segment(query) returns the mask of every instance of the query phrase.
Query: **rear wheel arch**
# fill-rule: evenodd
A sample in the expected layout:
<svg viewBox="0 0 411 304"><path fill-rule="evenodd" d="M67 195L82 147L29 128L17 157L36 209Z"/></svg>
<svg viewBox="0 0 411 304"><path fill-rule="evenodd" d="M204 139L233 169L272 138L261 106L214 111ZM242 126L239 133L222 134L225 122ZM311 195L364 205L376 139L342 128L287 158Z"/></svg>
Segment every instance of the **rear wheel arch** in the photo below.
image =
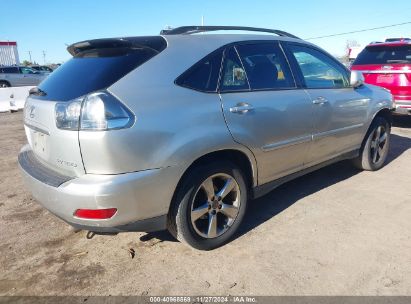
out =
<svg viewBox="0 0 411 304"><path fill-rule="evenodd" d="M197 249L204 250L210 250L218 247L229 241L236 232L244 217L247 207L248 195L252 186L252 164L245 153L237 150L222 150L203 155L194 161L186 170L180 179L174 192L167 216L167 228L175 238ZM231 188L227 186L230 190L225 194L218 194L228 183L222 189L221 177L235 180L230 182L237 190L233 189L234 197L232 195ZM212 189L208 186L201 188L207 180L211 180ZM205 190L208 203L204 203L204 192L198 192L200 188ZM204 224L208 219L208 232L204 230ZM231 218L231 222L223 222ZM234 209L237 213L231 214ZM215 207L217 203L222 205ZM192 218L195 213L195 219Z"/></svg>
<svg viewBox="0 0 411 304"><path fill-rule="evenodd" d="M189 173L191 171L196 167L202 166L206 165L211 162L220 161L218 162L225 161L230 162L238 166L242 172L247 183L247 187L251 190L257 183L257 168L255 163L251 160L247 154L239 150L233 149L226 149L208 153L203 155L192 162L190 166L185 170L180 179L178 183L174 192L173 199L176 193L184 180Z"/></svg>

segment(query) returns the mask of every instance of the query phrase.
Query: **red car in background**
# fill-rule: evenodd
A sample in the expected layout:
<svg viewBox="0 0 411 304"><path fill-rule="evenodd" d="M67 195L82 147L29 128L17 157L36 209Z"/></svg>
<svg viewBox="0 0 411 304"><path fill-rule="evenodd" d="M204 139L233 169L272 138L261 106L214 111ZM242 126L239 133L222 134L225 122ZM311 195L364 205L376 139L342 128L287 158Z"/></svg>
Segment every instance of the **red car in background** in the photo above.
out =
<svg viewBox="0 0 411 304"><path fill-rule="evenodd" d="M411 42L404 38L403 40L391 42L375 43L369 45L358 55L351 68L353 70L361 71L365 78L365 82L371 84L383 87L391 91L394 98L395 113L402 114L407 114L411 115Z"/></svg>

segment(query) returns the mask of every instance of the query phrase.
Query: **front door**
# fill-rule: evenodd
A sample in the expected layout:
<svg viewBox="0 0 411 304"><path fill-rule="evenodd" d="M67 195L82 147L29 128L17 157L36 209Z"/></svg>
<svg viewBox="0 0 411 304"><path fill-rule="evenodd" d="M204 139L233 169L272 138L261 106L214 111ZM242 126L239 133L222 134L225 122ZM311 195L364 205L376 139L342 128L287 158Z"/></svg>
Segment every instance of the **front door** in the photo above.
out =
<svg viewBox="0 0 411 304"><path fill-rule="evenodd" d="M25 67L20 67L20 75L21 79L20 84L22 86L29 86L38 85L39 81L39 78L40 74L35 74L33 70L31 68Z"/></svg>
<svg viewBox="0 0 411 304"><path fill-rule="evenodd" d="M290 60L294 61L300 76L313 105L314 123L313 141L306 162L306 166L314 165L359 148L363 139L365 123L367 118L367 111L370 98L368 97L369 91L365 86L355 89L350 86L349 73L344 67L333 58L325 53L315 48L310 47L297 44L288 44L291 56Z"/></svg>

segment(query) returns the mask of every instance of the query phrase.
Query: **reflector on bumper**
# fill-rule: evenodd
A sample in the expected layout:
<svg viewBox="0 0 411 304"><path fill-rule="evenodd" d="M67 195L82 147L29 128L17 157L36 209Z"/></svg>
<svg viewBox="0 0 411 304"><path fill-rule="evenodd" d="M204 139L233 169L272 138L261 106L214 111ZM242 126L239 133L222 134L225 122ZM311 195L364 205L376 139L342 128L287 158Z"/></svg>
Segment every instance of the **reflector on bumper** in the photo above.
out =
<svg viewBox="0 0 411 304"><path fill-rule="evenodd" d="M100 220L104 219L108 219L114 216L118 209L114 208L109 208L111 209L77 209L74 214L75 217L86 219L96 219Z"/></svg>

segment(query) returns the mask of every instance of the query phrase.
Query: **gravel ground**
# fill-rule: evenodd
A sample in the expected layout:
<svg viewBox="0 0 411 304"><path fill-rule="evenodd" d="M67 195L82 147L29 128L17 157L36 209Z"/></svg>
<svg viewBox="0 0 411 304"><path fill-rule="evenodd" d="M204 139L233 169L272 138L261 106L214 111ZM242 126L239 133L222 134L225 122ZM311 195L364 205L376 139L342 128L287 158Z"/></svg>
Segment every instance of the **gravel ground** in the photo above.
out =
<svg viewBox="0 0 411 304"><path fill-rule="evenodd" d="M290 182L252 203L241 231L233 242L212 252L196 251L177 242L166 232L152 234L138 233L125 233L113 236L97 235L88 240L86 231L77 232L42 208L23 187L17 167L17 152L25 142L21 112L0 115L0 295L387 295L411 295L411 117L396 119L388 165L378 172L361 172L352 168L349 162L341 162ZM130 248L136 252L133 259L129 252Z"/></svg>

